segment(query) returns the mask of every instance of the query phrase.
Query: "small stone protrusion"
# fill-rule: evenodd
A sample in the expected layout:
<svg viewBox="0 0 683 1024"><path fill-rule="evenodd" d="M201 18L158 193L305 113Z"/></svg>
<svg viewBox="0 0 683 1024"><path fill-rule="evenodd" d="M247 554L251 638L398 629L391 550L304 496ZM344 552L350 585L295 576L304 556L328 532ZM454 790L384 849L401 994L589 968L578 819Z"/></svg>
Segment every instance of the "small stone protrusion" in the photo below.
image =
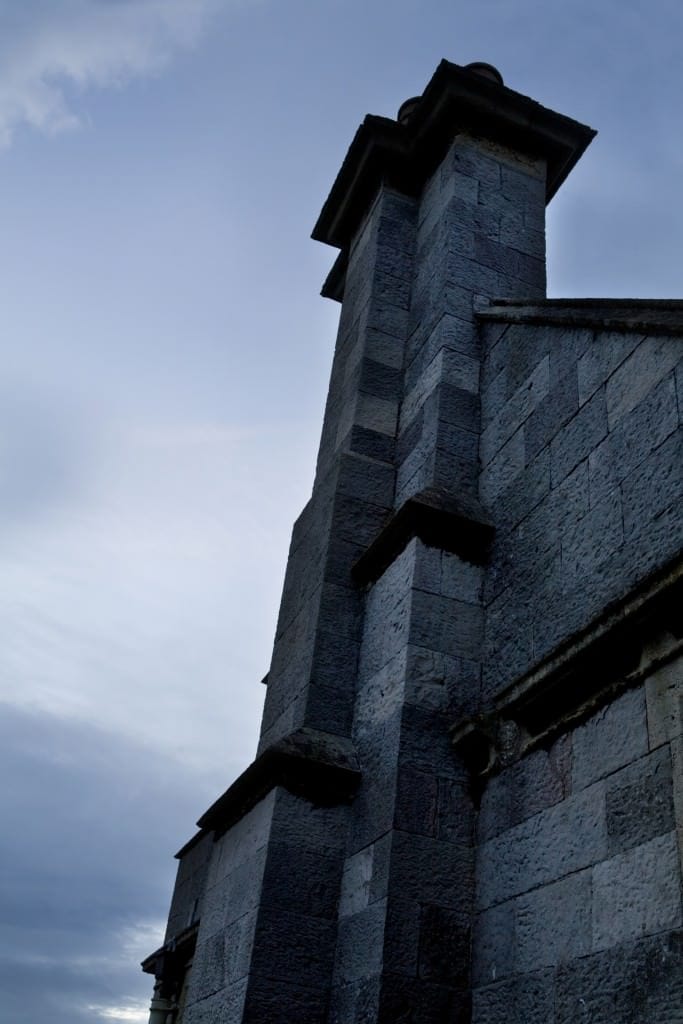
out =
<svg viewBox="0 0 683 1024"><path fill-rule="evenodd" d="M490 80L502 86L504 82L502 75L496 67L486 62L473 62L466 65L464 69Z"/></svg>
<svg viewBox="0 0 683 1024"><path fill-rule="evenodd" d="M420 96L416 96L408 99L403 102L400 107L397 114L397 121L401 124L406 124L414 112L422 97Z"/></svg>

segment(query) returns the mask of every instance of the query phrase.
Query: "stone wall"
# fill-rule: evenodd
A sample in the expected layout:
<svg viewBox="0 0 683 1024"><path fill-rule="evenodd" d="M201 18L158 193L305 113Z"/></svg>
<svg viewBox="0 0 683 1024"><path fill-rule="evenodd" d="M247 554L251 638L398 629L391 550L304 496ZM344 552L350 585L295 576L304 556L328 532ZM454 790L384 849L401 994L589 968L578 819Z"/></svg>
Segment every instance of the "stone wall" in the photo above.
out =
<svg viewBox="0 0 683 1024"><path fill-rule="evenodd" d="M683 848L683 749L682 728L683 658L664 666L548 747L531 753L490 780L483 795L477 826L477 910L473 948L473 1024L568 1024L583 1020L592 1024L672 1024L683 1019L681 856Z"/></svg>
<svg viewBox="0 0 683 1024"><path fill-rule="evenodd" d="M485 586L486 626L483 696L493 697L646 576L679 553L683 539L683 349L679 338L539 325L497 323L485 327L486 351L482 372L481 497L496 522L496 539Z"/></svg>

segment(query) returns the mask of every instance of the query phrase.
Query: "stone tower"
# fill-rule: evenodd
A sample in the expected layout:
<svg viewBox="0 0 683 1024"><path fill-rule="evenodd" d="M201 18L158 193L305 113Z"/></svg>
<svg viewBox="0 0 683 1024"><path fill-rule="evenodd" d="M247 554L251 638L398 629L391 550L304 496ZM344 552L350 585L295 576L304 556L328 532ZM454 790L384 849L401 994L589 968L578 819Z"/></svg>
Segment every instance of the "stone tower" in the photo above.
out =
<svg viewBox="0 0 683 1024"><path fill-rule="evenodd" d="M340 250L322 293L342 305L313 493L294 527L272 659L257 759L199 820L199 831L182 850L165 943L142 966L157 977L151 1019L156 1024L560 1024L668 1024L683 1021L681 854L683 832L681 636L683 304L676 302L545 299L545 208L593 137L593 131L507 88L488 64L462 67L443 61L420 97L403 104L397 121L368 115L352 142L312 236Z"/></svg>

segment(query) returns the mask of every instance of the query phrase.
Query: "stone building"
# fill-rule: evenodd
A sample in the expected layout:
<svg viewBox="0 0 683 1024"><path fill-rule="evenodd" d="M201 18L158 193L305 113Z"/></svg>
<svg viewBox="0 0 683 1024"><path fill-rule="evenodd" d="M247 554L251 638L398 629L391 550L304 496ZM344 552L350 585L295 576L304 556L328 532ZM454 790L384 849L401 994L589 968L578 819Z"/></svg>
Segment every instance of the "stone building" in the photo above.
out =
<svg viewBox="0 0 683 1024"><path fill-rule="evenodd" d="M683 823L681 496L683 492L683 302L546 299L544 210L594 135L592 130L507 88L493 67L443 62L420 97L404 104L396 121L368 115L353 140L312 235L340 250L322 292L342 306L313 494L294 526L256 760L198 821L199 830L181 851L165 944L144 962L156 981L151 1020L160 1024L681 1024L683 1017L681 874Z"/></svg>

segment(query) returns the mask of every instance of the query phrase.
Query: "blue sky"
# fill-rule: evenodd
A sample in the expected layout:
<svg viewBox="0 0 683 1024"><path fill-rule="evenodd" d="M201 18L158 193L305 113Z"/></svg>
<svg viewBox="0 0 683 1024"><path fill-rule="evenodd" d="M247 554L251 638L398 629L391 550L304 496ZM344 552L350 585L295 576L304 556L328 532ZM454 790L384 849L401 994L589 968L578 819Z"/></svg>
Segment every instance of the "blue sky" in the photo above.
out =
<svg viewBox="0 0 683 1024"><path fill-rule="evenodd" d="M0 735L2 774L0 854L0 968L9 1024L145 1021L150 987L136 963L159 943L175 867L171 854L191 835L195 819L253 757L291 524L309 493L339 308L317 294L335 255L308 237L356 126L367 111L393 117L402 100L421 91L440 59L491 61L509 85L601 132L548 210L549 294L681 297L683 135L681 121L683 8L675 1L629 2L450 0L0 0L0 284L2 325L0 391Z"/></svg>

